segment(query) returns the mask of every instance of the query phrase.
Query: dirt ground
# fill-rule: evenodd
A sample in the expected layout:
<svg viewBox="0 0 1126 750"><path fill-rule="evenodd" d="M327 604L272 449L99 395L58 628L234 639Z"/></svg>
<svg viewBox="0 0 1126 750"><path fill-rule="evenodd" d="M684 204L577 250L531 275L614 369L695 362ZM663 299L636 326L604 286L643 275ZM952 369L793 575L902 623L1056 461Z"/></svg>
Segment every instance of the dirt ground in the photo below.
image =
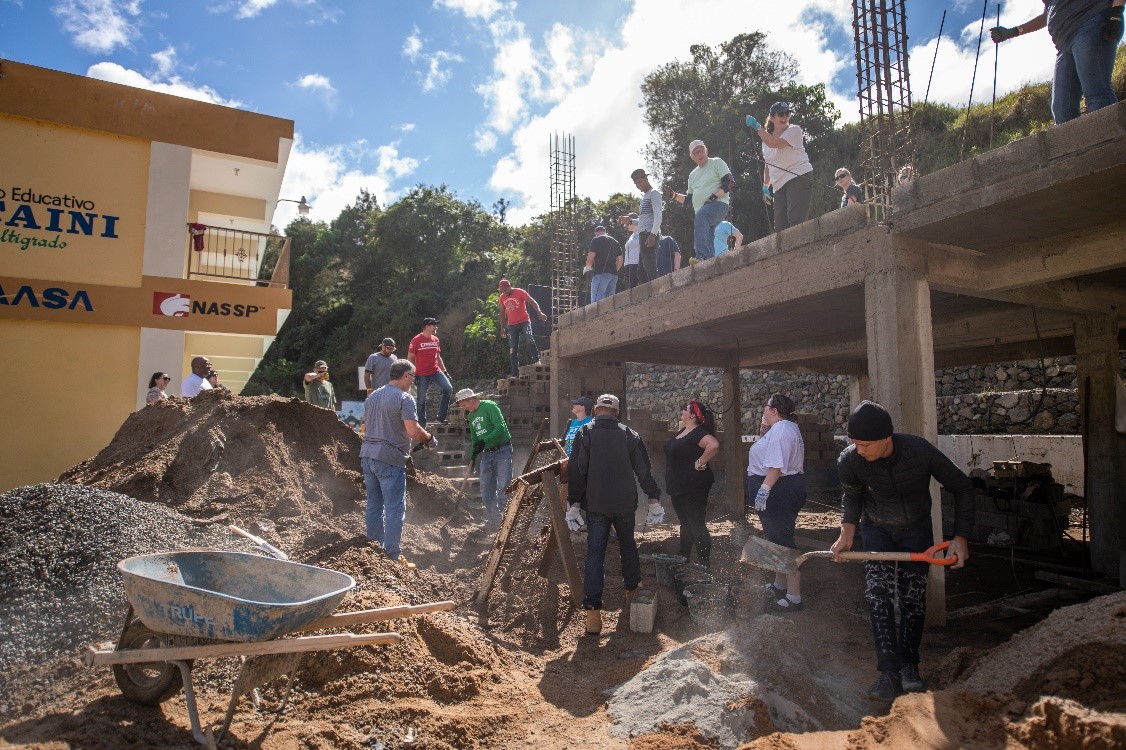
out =
<svg viewBox="0 0 1126 750"><path fill-rule="evenodd" d="M453 611L355 628L355 633L391 629L404 636L400 644L307 654L285 713L274 715L284 679L262 689L262 710L242 699L223 748L374 750L378 748L633 748L637 750L727 747L781 748L1093 748L1126 746L1126 594L1097 597L1072 590L1050 589L1032 578L1034 568L1004 554L971 556L965 570L947 575L949 624L925 634L921 668L932 691L902 697L890 707L870 703L863 693L876 675L859 565L813 561L803 568L804 611L781 616L764 612L761 599L747 597L723 627L701 628L668 588L656 584L651 554L676 552L676 524L642 529L643 587L658 592L657 624L654 633L631 633L623 606L617 545L609 546L603 634L587 637L557 558L545 579L536 573L546 539L545 512L529 513L517 524L515 552L505 557L485 608L472 601L495 536L478 502L468 502L443 478L421 472L411 480L404 551L419 566L412 572L390 561L363 539L363 489L358 467L359 439L330 413L295 400L207 393L192 400L172 399L132 415L106 450L60 477L167 506L201 521L217 518L253 529L300 561L350 573L358 583L337 611L451 599L458 603ZM182 692L155 709L134 705L122 697L108 668L85 668L75 654L62 654L42 668L0 676L15 699L0 718L0 748L194 748ZM233 659L198 660L193 671L203 721L221 721L237 665ZM734 582L765 583L767 574L739 565L729 520L711 522L714 574ZM799 545L828 548L840 521L830 496L815 496L800 518ZM121 622L106 622L105 638L112 640ZM582 535L572 535L580 562L585 551Z"/></svg>

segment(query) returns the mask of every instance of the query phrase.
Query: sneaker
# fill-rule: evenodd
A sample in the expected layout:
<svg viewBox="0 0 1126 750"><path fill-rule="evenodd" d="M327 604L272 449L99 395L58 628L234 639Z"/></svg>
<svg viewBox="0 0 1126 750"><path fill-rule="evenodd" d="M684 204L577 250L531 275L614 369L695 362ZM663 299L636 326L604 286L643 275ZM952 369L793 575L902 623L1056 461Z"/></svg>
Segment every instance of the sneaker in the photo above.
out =
<svg viewBox="0 0 1126 750"><path fill-rule="evenodd" d="M794 602L785 595L776 600L772 600L772 604L771 609L780 612L797 612L803 609L803 602Z"/></svg>
<svg viewBox="0 0 1126 750"><path fill-rule="evenodd" d="M925 691L925 684L920 675L917 665L911 664L905 664L900 671L900 679L902 688L904 692L920 692Z"/></svg>
<svg viewBox="0 0 1126 750"><path fill-rule="evenodd" d="M772 583L767 583L763 588L764 597L773 600L777 600L785 597L787 593L786 589L777 587Z"/></svg>
<svg viewBox="0 0 1126 750"><path fill-rule="evenodd" d="M398 563L409 570L413 570L417 568L416 564L409 561L401 553L397 559Z"/></svg>
<svg viewBox="0 0 1126 750"><path fill-rule="evenodd" d="M874 684L868 689L867 694L870 699L889 703L893 702L895 698L903 694L903 690L900 681L899 673L893 672L881 672L880 676Z"/></svg>

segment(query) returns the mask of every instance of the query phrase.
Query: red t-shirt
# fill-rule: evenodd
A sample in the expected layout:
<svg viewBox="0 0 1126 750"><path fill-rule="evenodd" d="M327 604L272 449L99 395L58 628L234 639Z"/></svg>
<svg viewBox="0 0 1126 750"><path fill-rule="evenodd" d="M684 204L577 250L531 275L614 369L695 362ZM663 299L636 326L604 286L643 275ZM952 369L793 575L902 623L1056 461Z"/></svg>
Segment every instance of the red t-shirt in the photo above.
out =
<svg viewBox="0 0 1126 750"><path fill-rule="evenodd" d="M499 298L499 302L505 311L507 325L512 326L521 324L531 320L527 308L527 300L532 298L526 291L520 288L512 288L509 294L502 293Z"/></svg>
<svg viewBox="0 0 1126 750"><path fill-rule="evenodd" d="M431 376L439 371L437 360L441 350L439 338L435 336L430 337L420 333L411 340L407 351L415 355L414 361L416 369L416 376Z"/></svg>

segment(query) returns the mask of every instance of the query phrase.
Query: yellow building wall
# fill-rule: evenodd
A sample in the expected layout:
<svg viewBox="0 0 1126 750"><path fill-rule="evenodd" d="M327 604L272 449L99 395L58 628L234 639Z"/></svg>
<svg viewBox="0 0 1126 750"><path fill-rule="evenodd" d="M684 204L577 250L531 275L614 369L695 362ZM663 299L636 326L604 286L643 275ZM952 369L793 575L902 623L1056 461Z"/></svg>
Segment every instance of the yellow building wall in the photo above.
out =
<svg viewBox="0 0 1126 750"><path fill-rule="evenodd" d="M140 286L142 270L150 146L147 141L46 123L29 119L0 115L0 163L4 170L0 187L0 257L5 275L105 285Z"/></svg>
<svg viewBox="0 0 1126 750"><path fill-rule="evenodd" d="M14 375L0 391L0 410L7 428L0 432L0 492L28 484L55 480L62 471L92 456L106 446L135 406L140 330L136 328L7 320L0 328L0 359Z"/></svg>

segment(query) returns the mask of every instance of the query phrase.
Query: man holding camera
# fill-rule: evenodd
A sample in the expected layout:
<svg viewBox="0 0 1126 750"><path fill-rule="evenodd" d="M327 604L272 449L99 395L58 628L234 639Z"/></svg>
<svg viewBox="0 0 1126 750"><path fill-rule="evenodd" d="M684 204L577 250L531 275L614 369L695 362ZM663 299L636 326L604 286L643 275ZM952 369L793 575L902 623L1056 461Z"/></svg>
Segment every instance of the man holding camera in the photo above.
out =
<svg viewBox="0 0 1126 750"><path fill-rule="evenodd" d="M317 360L314 365L314 371L304 375L304 385L305 397L308 402L318 406L336 411L338 403L335 395L334 388L329 379L327 363L323 360Z"/></svg>

